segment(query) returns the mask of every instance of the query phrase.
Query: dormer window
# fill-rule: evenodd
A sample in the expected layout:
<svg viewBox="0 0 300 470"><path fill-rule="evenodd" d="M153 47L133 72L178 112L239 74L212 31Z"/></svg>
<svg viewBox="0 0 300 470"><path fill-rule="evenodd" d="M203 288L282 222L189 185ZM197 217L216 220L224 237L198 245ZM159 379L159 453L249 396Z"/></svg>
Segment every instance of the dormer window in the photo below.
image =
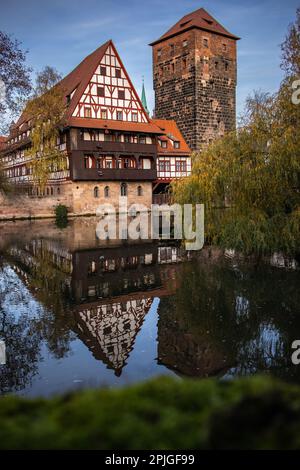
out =
<svg viewBox="0 0 300 470"><path fill-rule="evenodd" d="M160 140L160 146L163 148L167 148L167 141L164 141Z"/></svg>
<svg viewBox="0 0 300 470"><path fill-rule="evenodd" d="M180 147L180 142L178 141L174 141L174 149L179 149Z"/></svg>

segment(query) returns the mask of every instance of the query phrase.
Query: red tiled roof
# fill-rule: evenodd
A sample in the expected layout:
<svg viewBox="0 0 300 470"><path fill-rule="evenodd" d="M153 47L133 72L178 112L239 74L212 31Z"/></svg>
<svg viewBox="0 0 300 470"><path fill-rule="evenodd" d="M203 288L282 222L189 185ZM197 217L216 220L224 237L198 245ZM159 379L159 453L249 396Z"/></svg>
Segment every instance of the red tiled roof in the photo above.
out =
<svg viewBox="0 0 300 470"><path fill-rule="evenodd" d="M73 97L67 114L71 115L76 105L79 98L80 98L86 87L99 62L101 61L104 54L111 41L109 40L80 62L80 64L72 71L59 82L55 86L59 87L63 90L63 94L66 99L76 88L76 91ZM16 124L16 126L19 126L26 120L30 118L23 112Z"/></svg>
<svg viewBox="0 0 300 470"><path fill-rule="evenodd" d="M79 127L101 129L118 130L123 131L140 132L156 134L163 134L162 130L153 122L147 123L131 122L112 120L90 119L84 118L72 117L68 119L68 125L75 127Z"/></svg>
<svg viewBox="0 0 300 470"><path fill-rule="evenodd" d="M70 126L80 127L103 128L118 130L126 130L159 134L160 130L154 125L152 125L149 118L149 123L136 123L132 122L116 121L80 118L73 117L72 115L80 98L84 92L94 73L98 65L101 61L106 51L109 46L113 47L120 63L123 66L122 62L111 39L109 40L84 59L79 65L56 85L62 89L65 99L75 91L67 110L66 115L66 124ZM16 125L18 127L29 118L23 113L18 121ZM128 75L128 80L132 87L133 86ZM138 94L136 99L139 99Z"/></svg>
<svg viewBox="0 0 300 470"><path fill-rule="evenodd" d="M175 121L169 120L153 119L152 121L161 131L164 134L168 137L168 143L167 148L163 148L158 144L158 153L161 154L191 155L191 150L186 142ZM173 140L180 141L180 148L175 150L170 141L170 137L172 141ZM165 137L161 140L166 140Z"/></svg>
<svg viewBox="0 0 300 470"><path fill-rule="evenodd" d="M183 32L194 28L203 30L215 33L224 36L237 40L241 38L234 35L227 30L217 21L216 21L205 9L201 8L185 16L173 26L163 35L157 40L156 40L150 44L152 46L158 43L167 39L175 36Z"/></svg>

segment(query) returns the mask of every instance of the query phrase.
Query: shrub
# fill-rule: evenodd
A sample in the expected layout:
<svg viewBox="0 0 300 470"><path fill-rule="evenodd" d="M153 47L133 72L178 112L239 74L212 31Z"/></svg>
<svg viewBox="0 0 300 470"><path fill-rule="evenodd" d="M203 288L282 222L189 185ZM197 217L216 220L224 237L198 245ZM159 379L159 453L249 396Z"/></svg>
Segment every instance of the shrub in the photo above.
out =
<svg viewBox="0 0 300 470"><path fill-rule="evenodd" d="M86 391L49 399L27 399L10 396L2 398L0 402L0 449L116 449L125 450L144 449L300 449L300 387L280 383L264 377L255 377L229 382L221 382L214 380L206 380L198 381L163 378L122 389Z"/></svg>

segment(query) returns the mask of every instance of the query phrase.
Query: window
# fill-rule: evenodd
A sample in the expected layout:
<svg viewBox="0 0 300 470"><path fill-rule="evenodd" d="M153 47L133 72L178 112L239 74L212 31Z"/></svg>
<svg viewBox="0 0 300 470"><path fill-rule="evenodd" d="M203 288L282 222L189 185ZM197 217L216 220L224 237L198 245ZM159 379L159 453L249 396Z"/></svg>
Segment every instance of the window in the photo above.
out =
<svg viewBox="0 0 300 470"><path fill-rule="evenodd" d="M144 136L140 136L139 139L139 143L142 144L146 144L146 137Z"/></svg>
<svg viewBox="0 0 300 470"><path fill-rule="evenodd" d="M89 107L84 107L84 117L87 118L91 118L92 114L91 113L91 108Z"/></svg>
<svg viewBox="0 0 300 470"><path fill-rule="evenodd" d="M93 156L89 155L85 155L84 158L84 167L85 169L89 169L93 168Z"/></svg>
<svg viewBox="0 0 300 470"><path fill-rule="evenodd" d="M96 187L94 189L94 197L97 198L99 197L99 189L100 188Z"/></svg>
<svg viewBox="0 0 300 470"><path fill-rule="evenodd" d="M173 62L171 65L171 72L174 73L175 71L175 65Z"/></svg>
<svg viewBox="0 0 300 470"><path fill-rule="evenodd" d="M227 62L225 62L225 71L228 71L229 69L229 63Z"/></svg>
<svg viewBox="0 0 300 470"><path fill-rule="evenodd" d="M160 49L158 49L157 53L157 57L161 57L162 50Z"/></svg>
<svg viewBox="0 0 300 470"><path fill-rule="evenodd" d="M121 111L117 111L117 120L123 120L123 112Z"/></svg>
<svg viewBox="0 0 300 470"><path fill-rule="evenodd" d="M104 66L100 66L100 74L104 76L106 76L106 67Z"/></svg>
<svg viewBox="0 0 300 470"><path fill-rule="evenodd" d="M160 141L160 146L163 148L167 148L167 141L164 141L160 140L159 143Z"/></svg>
<svg viewBox="0 0 300 470"><path fill-rule="evenodd" d="M105 95L105 91L104 87L100 86L98 86L97 89L97 95L100 97L104 97Z"/></svg>
<svg viewBox="0 0 300 470"><path fill-rule="evenodd" d="M126 168L130 168L132 165L133 167L132 162L130 158L125 158L123 161L123 167Z"/></svg>
<svg viewBox="0 0 300 470"><path fill-rule="evenodd" d="M132 112L132 121L134 122L138 122L138 114L134 112Z"/></svg>
<svg viewBox="0 0 300 470"><path fill-rule="evenodd" d="M175 165L176 169L176 172L186 172L186 161L183 161L177 160Z"/></svg>
<svg viewBox="0 0 300 470"><path fill-rule="evenodd" d="M184 40L182 44L184 46L182 47L187 47L188 45L188 41L186 40Z"/></svg>
<svg viewBox="0 0 300 470"><path fill-rule="evenodd" d="M104 196L105 198L109 198L110 194L110 191L109 186L106 186L104 189Z"/></svg>
<svg viewBox="0 0 300 470"><path fill-rule="evenodd" d="M127 196L127 185L126 183L122 183L120 187L120 190L121 196Z"/></svg>
<svg viewBox="0 0 300 470"><path fill-rule="evenodd" d="M57 195L60 195L60 188L58 186L57 191Z"/></svg>
<svg viewBox="0 0 300 470"><path fill-rule="evenodd" d="M180 147L180 142L178 141L174 141L174 149L179 149Z"/></svg>
<svg viewBox="0 0 300 470"><path fill-rule="evenodd" d="M125 90L118 90L118 98L124 100L125 98Z"/></svg>
<svg viewBox="0 0 300 470"><path fill-rule="evenodd" d="M208 40L209 39L205 38L203 40L203 46L207 48L208 48Z"/></svg>
<svg viewBox="0 0 300 470"><path fill-rule="evenodd" d="M115 69L115 74L116 78L121 78L121 69Z"/></svg>
<svg viewBox="0 0 300 470"><path fill-rule="evenodd" d="M227 44L223 44L223 52L226 52L227 50Z"/></svg>
<svg viewBox="0 0 300 470"><path fill-rule="evenodd" d="M186 70L187 66L187 62L186 58L183 58L182 61L182 66L183 70Z"/></svg>
<svg viewBox="0 0 300 470"><path fill-rule="evenodd" d="M106 120L107 118L107 111L106 109L102 109L101 112L101 119Z"/></svg>
<svg viewBox="0 0 300 470"><path fill-rule="evenodd" d="M217 61L215 63L215 69L217 70L218 69L218 65L219 65Z"/></svg>
<svg viewBox="0 0 300 470"><path fill-rule="evenodd" d="M131 142L131 138L130 134L125 134L124 137L124 142L126 143L130 143Z"/></svg>
<svg viewBox="0 0 300 470"><path fill-rule="evenodd" d="M170 161L166 160L167 161L159 161L159 171L162 172L170 172Z"/></svg>
<svg viewBox="0 0 300 470"><path fill-rule="evenodd" d="M137 190L137 194L140 198L143 194L143 190L142 186L138 186Z"/></svg>
<svg viewBox="0 0 300 470"><path fill-rule="evenodd" d="M175 48L174 44L171 44L170 47L170 54L173 55L174 55L175 49Z"/></svg>

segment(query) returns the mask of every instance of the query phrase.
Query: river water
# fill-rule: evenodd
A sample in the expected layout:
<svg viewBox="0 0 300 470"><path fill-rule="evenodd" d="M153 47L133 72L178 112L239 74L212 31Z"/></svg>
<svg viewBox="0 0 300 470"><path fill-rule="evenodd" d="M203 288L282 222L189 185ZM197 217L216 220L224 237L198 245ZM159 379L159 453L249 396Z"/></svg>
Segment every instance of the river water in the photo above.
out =
<svg viewBox="0 0 300 470"><path fill-rule="evenodd" d="M214 377L229 380L233 377L260 373L271 374L289 381L300 383L300 366L292 363L292 342L300 338L300 307L299 270L295 262L287 262L279 256L273 257L271 261L237 260L230 251L226 256L219 250L204 249L200 252L187 252L175 241L97 241L95 229L98 221L93 218L81 218L70 221L66 228L58 228L53 221L44 220L0 223L0 394L12 393L31 396L48 396L76 389L121 386L162 375L197 378Z"/></svg>

